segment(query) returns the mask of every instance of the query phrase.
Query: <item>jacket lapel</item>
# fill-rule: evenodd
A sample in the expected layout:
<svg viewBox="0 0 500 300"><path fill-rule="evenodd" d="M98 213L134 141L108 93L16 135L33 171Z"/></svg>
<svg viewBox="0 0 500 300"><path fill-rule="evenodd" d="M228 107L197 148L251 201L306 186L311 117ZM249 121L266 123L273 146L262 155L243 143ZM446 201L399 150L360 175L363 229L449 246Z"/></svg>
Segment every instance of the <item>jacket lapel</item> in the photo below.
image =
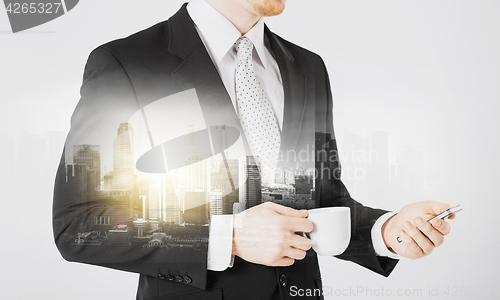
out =
<svg viewBox="0 0 500 300"><path fill-rule="evenodd" d="M180 11L169 19L169 33L170 39L168 51L184 60L171 75L184 90L195 88L202 112L207 126L220 125L224 125L234 127L241 131L239 121L230 98L210 57L202 42L184 5Z"/></svg>
<svg viewBox="0 0 500 300"><path fill-rule="evenodd" d="M210 57L202 42L184 5L179 12L169 19L169 52L183 59L183 61L171 75L185 90L195 88L207 126L220 125L230 126L242 131L239 121L230 98ZM306 101L306 78L294 64L294 57L282 42L265 26L265 33L268 38L280 70L283 84L285 101L284 108L284 117L281 141L281 150L284 152L288 150L296 150L298 138L301 132Z"/></svg>
<svg viewBox="0 0 500 300"><path fill-rule="evenodd" d="M281 149L283 153L288 150L296 150L298 138L301 133L302 125L306 101L306 78L294 64L294 58L284 44L265 26L265 33L269 40L274 54L280 70L284 91L284 113L283 126L281 138Z"/></svg>

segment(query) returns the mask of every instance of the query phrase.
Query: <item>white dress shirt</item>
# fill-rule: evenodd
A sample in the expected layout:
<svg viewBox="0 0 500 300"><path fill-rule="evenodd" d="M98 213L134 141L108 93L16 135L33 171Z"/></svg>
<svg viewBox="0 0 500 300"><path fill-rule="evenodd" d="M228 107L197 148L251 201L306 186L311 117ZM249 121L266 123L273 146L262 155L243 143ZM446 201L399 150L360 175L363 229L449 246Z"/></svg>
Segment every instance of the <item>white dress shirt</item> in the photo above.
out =
<svg viewBox="0 0 500 300"><path fill-rule="evenodd" d="M214 8L203 0L194 0L189 2L187 10L195 25L197 31L213 62L230 97L236 112L237 112L235 83L235 75L237 63L236 51L234 44L241 35L234 25ZM281 130L283 125L284 95L282 80L278 65L268 47L264 32L264 23L262 18L244 35L254 43L253 56L256 75L267 94ZM233 215L217 215L212 217L209 236L207 269L215 271L222 271L232 265L232 254ZM379 218L372 229L372 237L375 249L378 255L385 256L394 255L386 248L381 235L381 228L383 224L392 214L388 213Z"/></svg>

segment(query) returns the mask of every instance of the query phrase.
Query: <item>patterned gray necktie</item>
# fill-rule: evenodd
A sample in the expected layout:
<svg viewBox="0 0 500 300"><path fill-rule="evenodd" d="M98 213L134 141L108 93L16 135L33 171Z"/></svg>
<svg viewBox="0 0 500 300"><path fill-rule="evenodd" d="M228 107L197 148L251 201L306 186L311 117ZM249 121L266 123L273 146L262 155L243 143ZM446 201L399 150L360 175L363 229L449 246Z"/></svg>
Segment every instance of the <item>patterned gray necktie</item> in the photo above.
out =
<svg viewBox="0 0 500 300"><path fill-rule="evenodd" d="M274 175L277 163L281 139L281 135L274 112L267 95L256 77L252 56L253 44L247 37L243 36L236 41L237 59L238 65L236 71L236 78L235 82L236 86L238 112L241 124L253 155L260 166L261 174L263 183L274 183Z"/></svg>

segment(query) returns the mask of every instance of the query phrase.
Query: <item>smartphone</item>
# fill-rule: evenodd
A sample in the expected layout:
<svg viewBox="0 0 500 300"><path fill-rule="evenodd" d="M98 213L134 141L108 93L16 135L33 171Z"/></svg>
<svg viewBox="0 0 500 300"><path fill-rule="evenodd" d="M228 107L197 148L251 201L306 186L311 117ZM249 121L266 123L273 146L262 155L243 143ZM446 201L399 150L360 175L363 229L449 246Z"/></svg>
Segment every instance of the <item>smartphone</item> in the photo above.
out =
<svg viewBox="0 0 500 300"><path fill-rule="evenodd" d="M452 215L457 213L462 210L461 206L459 205L452 207L431 218L426 221L432 224L432 221L437 218L444 219L449 217Z"/></svg>
<svg viewBox="0 0 500 300"><path fill-rule="evenodd" d="M462 210L461 206L459 205L452 207L431 218L426 221L432 225L432 222L433 220L438 218L443 219L450 217L450 216L455 214ZM400 242L401 244L402 240L398 235L397 240L399 244Z"/></svg>

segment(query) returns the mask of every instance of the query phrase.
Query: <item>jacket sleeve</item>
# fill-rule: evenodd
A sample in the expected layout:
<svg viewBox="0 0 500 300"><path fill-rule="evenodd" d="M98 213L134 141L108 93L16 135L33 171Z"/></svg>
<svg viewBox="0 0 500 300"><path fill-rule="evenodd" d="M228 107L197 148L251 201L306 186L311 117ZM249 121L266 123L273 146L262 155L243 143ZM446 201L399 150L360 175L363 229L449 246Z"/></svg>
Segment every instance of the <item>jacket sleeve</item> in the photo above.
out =
<svg viewBox="0 0 500 300"><path fill-rule="evenodd" d="M154 224L140 224L132 222L142 216L142 201L140 197L144 192L148 193L148 183L141 191L138 173L130 163L130 124L127 123L131 116L140 109L134 91L133 85L124 68L112 52L101 46L91 53L85 68L80 100L71 119L71 128L67 137L61 160L56 174L53 204L53 231L57 248L66 260L96 265L158 277L162 279L181 282L204 289L206 284L208 232L208 226L182 226L172 223L164 223L161 218ZM113 171L112 178L113 184L101 183L103 164L107 164L107 171ZM157 184L165 191L169 178Z"/></svg>
<svg viewBox="0 0 500 300"><path fill-rule="evenodd" d="M326 126L317 131L316 136L316 142L315 146L317 150L316 168L319 173L318 177L320 181L318 195L319 193L319 207L340 206L350 207L351 215L351 240L349 246L343 254L336 256L338 258L351 261L367 268L386 277L392 272L398 261L390 258L377 256L373 247L371 236L371 230L376 220L387 211L376 209L365 206L351 198L350 194L341 180L341 168L339 160L338 150L333 127L333 104L329 78L325 67L323 63L321 79L317 81L317 89L320 102L324 103L321 107L327 109L321 110L326 121Z"/></svg>

